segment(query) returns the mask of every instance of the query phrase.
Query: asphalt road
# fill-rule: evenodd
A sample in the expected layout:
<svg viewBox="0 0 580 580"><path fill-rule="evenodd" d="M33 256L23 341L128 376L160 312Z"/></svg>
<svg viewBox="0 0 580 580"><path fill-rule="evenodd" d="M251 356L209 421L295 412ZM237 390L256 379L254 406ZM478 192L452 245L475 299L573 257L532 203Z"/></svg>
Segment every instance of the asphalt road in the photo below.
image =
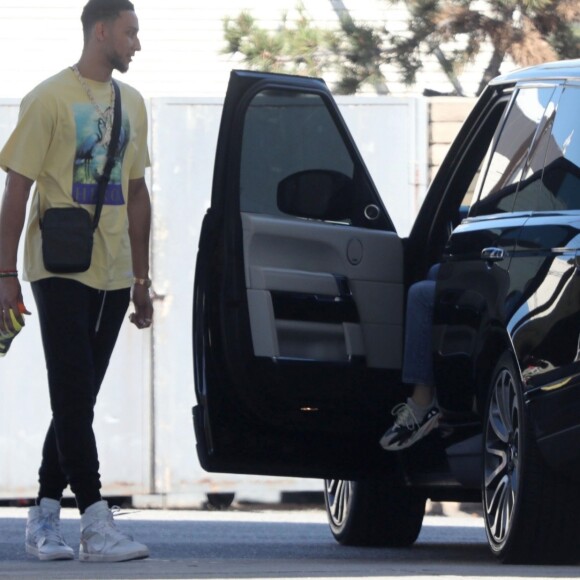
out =
<svg viewBox="0 0 580 580"><path fill-rule="evenodd" d="M26 555L22 544L27 508L0 508L0 578L29 579L195 579L266 578L270 579L321 578L401 578L415 579L436 576L443 578L580 578L580 567L503 566L495 561L488 550L481 518L474 515L426 516L419 540L413 547L405 549L368 549L342 547L334 541L328 528L324 511L318 508L284 509L235 507L229 511L178 510L166 511L160 510L130 511L119 518L119 526L150 547L151 557L146 560L113 564L87 564L76 561L56 562L40 562ZM78 515L74 509L63 509L63 531L70 544L76 548L79 535Z"/></svg>

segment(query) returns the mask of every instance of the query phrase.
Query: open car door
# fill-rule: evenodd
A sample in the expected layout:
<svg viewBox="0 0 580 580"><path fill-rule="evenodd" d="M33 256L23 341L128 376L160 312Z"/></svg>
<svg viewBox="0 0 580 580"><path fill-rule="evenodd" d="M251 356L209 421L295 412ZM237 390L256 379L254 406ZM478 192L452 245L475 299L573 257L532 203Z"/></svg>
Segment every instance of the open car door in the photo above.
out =
<svg viewBox="0 0 580 580"><path fill-rule="evenodd" d="M385 210L349 132L325 83L318 79L233 70L224 105L216 157L211 206L203 222L196 268L194 307L194 361L197 405L193 413L200 464L209 471L353 479L358 475L388 472L395 459L381 450L378 441L386 427L391 402L402 396L399 390L403 331L404 273L403 244Z"/></svg>

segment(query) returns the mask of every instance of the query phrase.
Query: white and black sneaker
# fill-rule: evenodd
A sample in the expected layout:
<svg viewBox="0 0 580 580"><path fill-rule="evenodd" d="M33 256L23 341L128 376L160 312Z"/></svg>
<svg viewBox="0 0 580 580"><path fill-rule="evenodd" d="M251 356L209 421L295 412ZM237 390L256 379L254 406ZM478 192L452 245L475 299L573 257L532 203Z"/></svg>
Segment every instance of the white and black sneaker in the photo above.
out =
<svg viewBox="0 0 580 580"><path fill-rule="evenodd" d="M418 419L410 405L406 403L402 403L393 408L392 413L395 417L394 423L385 433L380 440L380 444L383 449L390 451L395 451L405 449L409 447L425 436L434 429L438 425L441 414L439 409L435 406L430 407L421 419Z"/></svg>

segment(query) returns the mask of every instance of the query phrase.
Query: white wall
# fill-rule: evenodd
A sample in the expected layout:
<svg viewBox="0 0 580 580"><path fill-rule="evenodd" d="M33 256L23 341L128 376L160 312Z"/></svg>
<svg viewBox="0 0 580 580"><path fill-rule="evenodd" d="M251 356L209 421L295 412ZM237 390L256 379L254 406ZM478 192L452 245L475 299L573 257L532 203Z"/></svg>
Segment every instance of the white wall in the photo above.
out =
<svg viewBox="0 0 580 580"><path fill-rule="evenodd" d="M274 28L278 26L285 10L291 17L299 0L213 0L209 3L197 0L134 0L141 27L142 53L137 55L125 79L149 97L223 96L230 68L243 67L237 58L221 54L223 47L223 20L225 16L235 16L246 8L263 26ZM0 89L0 98L20 97L44 78L77 61L83 44L79 17L85 0L0 0L0 53L3 59ZM347 8L355 20L378 23L387 22L391 31L403 31L406 27L407 13L402 2L393 5L387 0L303 0L307 13L320 26L337 27L339 13ZM386 67L387 85L392 94L421 93L426 87L448 93L451 88L433 57L425 54L426 71L419 76L417 86L412 89L403 86L395 69ZM465 90L472 93L478 86L481 68L480 64L467 66L461 77Z"/></svg>
<svg viewBox="0 0 580 580"><path fill-rule="evenodd" d="M151 167L148 177L153 200L152 270L153 288L160 299L155 301L155 322L151 330L140 332L125 320L96 408L95 427L100 451L104 494L142 496L135 500L141 505L191 506L197 503L206 492L228 491L246 499L268 499L268 495L282 491L322 489L319 481L206 474L198 464L190 408L195 404L191 337L194 270L201 223L210 201L214 160L223 99L215 97L149 98ZM402 235L408 232L426 187L427 163L427 104L425 98L365 97L341 97L337 102L390 214ZM50 417L45 368L35 307L29 284L23 284L24 301L33 314L5 357L0 360L0 498L31 497L35 492L41 446ZM0 100L0 144L5 141L17 120L18 99ZM3 187L5 174L0 171L0 191Z"/></svg>

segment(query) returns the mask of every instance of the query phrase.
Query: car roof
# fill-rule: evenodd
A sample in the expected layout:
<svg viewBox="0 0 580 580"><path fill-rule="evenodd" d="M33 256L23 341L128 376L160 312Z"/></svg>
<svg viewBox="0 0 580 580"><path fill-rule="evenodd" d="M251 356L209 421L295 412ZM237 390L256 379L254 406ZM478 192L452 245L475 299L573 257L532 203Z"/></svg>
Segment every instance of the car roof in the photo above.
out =
<svg viewBox="0 0 580 580"><path fill-rule="evenodd" d="M490 82L491 85L514 83L522 81L533 81L560 80L569 79L580 80L580 58L573 60L568 60L556 61L517 70L497 77Z"/></svg>

